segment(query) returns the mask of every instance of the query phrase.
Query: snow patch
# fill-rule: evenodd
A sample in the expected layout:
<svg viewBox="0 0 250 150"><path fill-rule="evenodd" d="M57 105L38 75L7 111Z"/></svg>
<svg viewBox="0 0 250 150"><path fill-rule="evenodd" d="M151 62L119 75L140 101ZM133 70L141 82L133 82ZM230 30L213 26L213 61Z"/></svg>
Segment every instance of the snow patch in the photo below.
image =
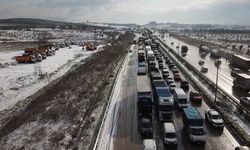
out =
<svg viewBox="0 0 250 150"><path fill-rule="evenodd" d="M0 111L7 108L12 106L19 101L24 99L36 92L40 89L46 85L51 81L61 76L69 70L73 66L81 62L81 60L85 59L93 54L98 51L83 51L81 46L72 46L72 49L67 48L69 47L59 49L54 56L48 57L40 63L32 64L17 64L13 57L19 55L23 54L23 51L14 51L8 52L6 51L0 52ZM47 77L45 79L41 79L37 72L40 67L43 74ZM101 49L102 45L97 48Z"/></svg>

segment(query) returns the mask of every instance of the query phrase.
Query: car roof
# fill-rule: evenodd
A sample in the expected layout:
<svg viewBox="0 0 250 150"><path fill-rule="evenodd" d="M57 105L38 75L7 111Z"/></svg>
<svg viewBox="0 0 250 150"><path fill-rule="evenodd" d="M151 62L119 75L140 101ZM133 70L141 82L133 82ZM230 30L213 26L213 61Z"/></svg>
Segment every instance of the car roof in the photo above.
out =
<svg viewBox="0 0 250 150"><path fill-rule="evenodd" d="M146 123L150 123L151 121L151 119L147 117L145 117L141 119L142 121L142 122Z"/></svg>
<svg viewBox="0 0 250 150"><path fill-rule="evenodd" d="M154 139L144 139L143 142L143 148L152 149L156 149L156 144Z"/></svg>
<svg viewBox="0 0 250 150"><path fill-rule="evenodd" d="M209 112L211 115L219 115L219 114L216 110L210 109Z"/></svg>
<svg viewBox="0 0 250 150"><path fill-rule="evenodd" d="M176 131L173 123L171 122L166 122L168 123L164 123L164 129L165 133L175 133Z"/></svg>

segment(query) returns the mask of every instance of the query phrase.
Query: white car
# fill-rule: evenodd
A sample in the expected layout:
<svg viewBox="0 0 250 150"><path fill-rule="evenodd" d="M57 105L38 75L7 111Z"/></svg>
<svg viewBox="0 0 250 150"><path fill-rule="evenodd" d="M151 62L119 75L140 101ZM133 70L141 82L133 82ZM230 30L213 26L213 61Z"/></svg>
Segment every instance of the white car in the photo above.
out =
<svg viewBox="0 0 250 150"><path fill-rule="evenodd" d="M154 139L144 139L143 142L143 150L157 150L156 145L156 143Z"/></svg>
<svg viewBox="0 0 250 150"><path fill-rule="evenodd" d="M169 76L166 78L167 85L168 84L169 86L170 83L174 83L174 81L173 77Z"/></svg>
<svg viewBox="0 0 250 150"><path fill-rule="evenodd" d="M223 120L217 111L212 109L208 109L210 110L205 111L205 117L206 121L208 121L212 126L216 128L220 128L223 129L224 127L224 122Z"/></svg>
<svg viewBox="0 0 250 150"><path fill-rule="evenodd" d="M177 87L178 86L174 83L170 83L169 88L172 93Z"/></svg>

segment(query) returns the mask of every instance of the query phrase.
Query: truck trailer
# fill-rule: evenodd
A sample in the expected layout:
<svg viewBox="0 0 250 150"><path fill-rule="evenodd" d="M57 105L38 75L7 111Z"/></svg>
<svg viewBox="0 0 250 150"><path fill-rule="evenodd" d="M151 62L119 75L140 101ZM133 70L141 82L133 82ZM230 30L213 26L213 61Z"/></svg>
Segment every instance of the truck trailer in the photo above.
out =
<svg viewBox="0 0 250 150"><path fill-rule="evenodd" d="M157 107L159 116L159 120L164 122L167 121L172 120L173 113L174 107L174 101L171 93L169 88L165 82L164 80L156 80L152 82L154 91L154 98L157 103Z"/></svg>
<svg viewBox="0 0 250 150"><path fill-rule="evenodd" d="M244 69L250 69L250 58L245 57L240 55L234 55L236 54L232 55L232 58L230 63L236 66L237 67Z"/></svg>
<svg viewBox="0 0 250 150"><path fill-rule="evenodd" d="M239 88L243 89L243 90L248 92L249 90L250 92L250 75L242 73L239 73L238 75L237 73L233 81L233 85L235 88Z"/></svg>
<svg viewBox="0 0 250 150"><path fill-rule="evenodd" d="M142 76L137 76L137 90L138 96L137 100L138 114L139 117L146 116L151 116L152 114L152 105L153 101L152 96L152 92L149 80L146 74Z"/></svg>
<svg viewBox="0 0 250 150"><path fill-rule="evenodd" d="M204 120L199 112L196 108L192 107L186 107L188 108L183 108L183 114L182 118L183 124L183 129L187 134L189 139L193 142L197 144L204 144L206 143L206 139L205 135L206 133L204 129Z"/></svg>

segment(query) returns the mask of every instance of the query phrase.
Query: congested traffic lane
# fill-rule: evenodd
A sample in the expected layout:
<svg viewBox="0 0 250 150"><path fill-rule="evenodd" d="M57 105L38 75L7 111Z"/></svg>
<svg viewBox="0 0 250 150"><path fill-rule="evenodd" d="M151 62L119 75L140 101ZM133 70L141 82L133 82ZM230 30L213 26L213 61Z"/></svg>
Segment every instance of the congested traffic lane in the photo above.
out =
<svg viewBox="0 0 250 150"><path fill-rule="evenodd" d="M199 70L200 70L202 66L198 64L199 60L204 60L205 64L203 65L208 68L208 72L204 74L208 78L215 83L216 82L216 78L217 68L215 65L215 59L210 57L210 53L204 58L200 57L199 50L197 47L193 46L174 38L175 37L169 37L169 35L165 34L163 41L171 48L177 53L179 53L180 56L181 54L180 49L181 45L187 45L189 49L187 55L183 58L187 61L192 65ZM221 59L222 63L219 67L218 76L218 86L225 90L226 92L235 98L238 99L243 96L250 96L249 94L245 93L243 93L238 90L233 89L233 78L231 75L231 69L229 63L231 62L223 58ZM179 49L175 47L179 45ZM173 41L174 45L171 44Z"/></svg>
<svg viewBox="0 0 250 150"><path fill-rule="evenodd" d="M136 150L142 149L142 139L140 134L137 128L137 108L136 104L137 98L137 89L136 91L137 84L136 80L137 70L137 50L132 50L134 51L128 55L130 55L128 61L124 65L126 68L122 74L121 93L118 98L119 100L117 105L120 106L118 112L118 116L116 121L116 125L113 136L113 149L121 150L130 149ZM210 128L208 124L205 124L205 129L207 132L207 143L203 146L198 146L191 143L182 129L183 127L181 110L174 110L174 122L177 127L178 133L178 146L173 149L183 150L198 150L202 149L209 150L213 149L224 150L233 150L238 144L233 137L228 131L227 129L224 129L223 132L217 132ZM156 116L157 112L154 107L153 114L153 118L154 138L157 144L157 149L161 150L166 149L172 149L172 147L164 146L163 141L162 124ZM209 108L204 102L201 106L190 103L190 105L197 107L203 116L204 118L204 111ZM177 82L177 87L180 87L179 82ZM189 91L194 90L191 86ZM183 80L185 78L182 76ZM186 94L189 95L189 92Z"/></svg>
<svg viewBox="0 0 250 150"><path fill-rule="evenodd" d="M174 123L176 126L178 130L178 135L177 133L178 139L178 143L176 148L172 148L167 146L164 146L162 128L162 124L156 117L156 122L158 123L154 125L157 127L155 134L156 139L158 146L159 149L170 149L187 150L191 150L189 149L196 150L201 150L199 149L209 150L213 149L214 150L234 150L235 147L239 145L239 144L229 132L225 127L223 131L221 130L217 130L213 128L207 123L205 123L205 131L207 132L206 137L207 142L204 146L192 144L183 130L182 114L182 110L176 108L174 112ZM203 101L201 105L188 101L190 105L198 109L198 110L202 115L203 118L205 118L205 110L208 110L209 108L205 102ZM195 90L191 84L189 84L190 89L186 92L189 100L189 95L191 91L195 91ZM168 64L164 66L169 69L171 73L171 76L173 76L171 69L168 68ZM180 73L181 75L182 80L186 80L182 73ZM178 88L180 88L180 82L176 82Z"/></svg>

